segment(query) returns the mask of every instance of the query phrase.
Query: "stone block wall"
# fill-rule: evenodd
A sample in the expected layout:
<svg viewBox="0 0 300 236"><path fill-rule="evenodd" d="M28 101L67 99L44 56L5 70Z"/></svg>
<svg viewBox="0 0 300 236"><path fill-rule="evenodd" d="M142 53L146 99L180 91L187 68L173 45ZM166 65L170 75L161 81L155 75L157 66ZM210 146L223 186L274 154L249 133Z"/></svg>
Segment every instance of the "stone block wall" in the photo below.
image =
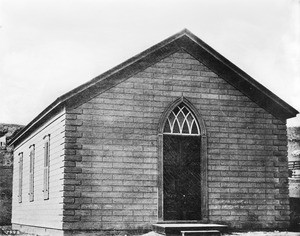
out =
<svg viewBox="0 0 300 236"><path fill-rule="evenodd" d="M67 110L66 121L66 160L69 166L66 172L65 188L67 197L64 207L64 229L136 229L149 228L150 224L157 222L158 200L158 131L159 121L163 113L173 101L182 96L186 98L197 108L203 119L207 128L208 158L208 205L210 222L226 224L233 228L242 229L282 229L289 226L288 174L286 123L274 117L212 71L183 51L172 55L83 104Z"/></svg>

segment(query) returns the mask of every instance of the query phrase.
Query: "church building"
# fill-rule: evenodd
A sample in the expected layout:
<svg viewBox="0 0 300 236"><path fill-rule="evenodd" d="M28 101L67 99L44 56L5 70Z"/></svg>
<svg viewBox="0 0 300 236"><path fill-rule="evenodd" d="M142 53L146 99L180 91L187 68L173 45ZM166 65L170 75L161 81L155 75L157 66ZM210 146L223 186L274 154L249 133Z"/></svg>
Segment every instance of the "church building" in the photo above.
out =
<svg viewBox="0 0 300 236"><path fill-rule="evenodd" d="M9 144L14 146L12 221L13 229L43 235L73 235L95 231L118 231L135 232L147 230L167 223L220 224L233 229L286 229L289 225L289 206L286 120L296 116L297 111L190 32L183 30L58 98L47 107L13 138Z"/></svg>

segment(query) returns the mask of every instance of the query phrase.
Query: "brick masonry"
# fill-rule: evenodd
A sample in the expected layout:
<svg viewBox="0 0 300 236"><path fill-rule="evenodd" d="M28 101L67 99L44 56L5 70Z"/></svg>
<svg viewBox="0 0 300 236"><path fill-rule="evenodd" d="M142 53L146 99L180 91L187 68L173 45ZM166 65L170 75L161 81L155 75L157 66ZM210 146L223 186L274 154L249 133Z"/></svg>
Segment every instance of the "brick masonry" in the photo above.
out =
<svg viewBox="0 0 300 236"><path fill-rule="evenodd" d="M159 121L163 113L172 102L183 95L198 109L206 125L208 138L208 201L210 222L223 223L238 229L282 229L289 226L289 217L287 147L286 124L274 117L194 58L183 51L172 55L83 104L67 109L66 120L64 203L63 229L140 229L149 228L150 224L157 221L158 201L158 131Z"/></svg>

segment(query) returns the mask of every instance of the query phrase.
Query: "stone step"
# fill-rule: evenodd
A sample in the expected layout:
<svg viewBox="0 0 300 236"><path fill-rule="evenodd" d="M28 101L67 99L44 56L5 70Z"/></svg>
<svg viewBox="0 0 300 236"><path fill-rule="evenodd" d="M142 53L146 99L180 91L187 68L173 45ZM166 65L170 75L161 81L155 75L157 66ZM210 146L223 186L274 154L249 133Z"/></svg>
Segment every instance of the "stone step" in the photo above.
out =
<svg viewBox="0 0 300 236"><path fill-rule="evenodd" d="M215 230L219 232L219 234L214 234L219 236L221 232L226 232L227 228L229 228L225 225L215 224L192 223L157 223L159 224L154 224L152 225L153 229L156 233L162 234L168 236L178 236L182 235L182 231L186 231L184 232L191 231L189 232L195 231L211 231ZM197 236L195 235L185 234L187 235L185 236ZM206 235L215 235L213 234L208 234L208 232L207 233Z"/></svg>
<svg viewBox="0 0 300 236"><path fill-rule="evenodd" d="M216 230L198 230L196 231L181 231L182 236L219 236L221 235L220 231Z"/></svg>

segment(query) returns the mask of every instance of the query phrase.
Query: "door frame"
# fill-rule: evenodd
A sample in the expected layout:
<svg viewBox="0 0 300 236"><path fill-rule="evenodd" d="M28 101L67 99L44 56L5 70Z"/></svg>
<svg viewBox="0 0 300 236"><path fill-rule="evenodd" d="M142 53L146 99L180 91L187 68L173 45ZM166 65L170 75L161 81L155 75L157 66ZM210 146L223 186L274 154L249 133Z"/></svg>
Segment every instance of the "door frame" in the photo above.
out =
<svg viewBox="0 0 300 236"><path fill-rule="evenodd" d="M198 122L200 130L200 141L201 139L200 147L200 151L201 175L201 214L202 218L200 222L208 222L208 197L207 174L207 139L205 123L197 109L193 105L189 100L182 96L170 104L161 117L159 122L158 133L158 222L165 222L163 218L164 214L163 213L163 132L165 123L169 115L173 110L177 106L181 103L184 103L193 113Z"/></svg>

